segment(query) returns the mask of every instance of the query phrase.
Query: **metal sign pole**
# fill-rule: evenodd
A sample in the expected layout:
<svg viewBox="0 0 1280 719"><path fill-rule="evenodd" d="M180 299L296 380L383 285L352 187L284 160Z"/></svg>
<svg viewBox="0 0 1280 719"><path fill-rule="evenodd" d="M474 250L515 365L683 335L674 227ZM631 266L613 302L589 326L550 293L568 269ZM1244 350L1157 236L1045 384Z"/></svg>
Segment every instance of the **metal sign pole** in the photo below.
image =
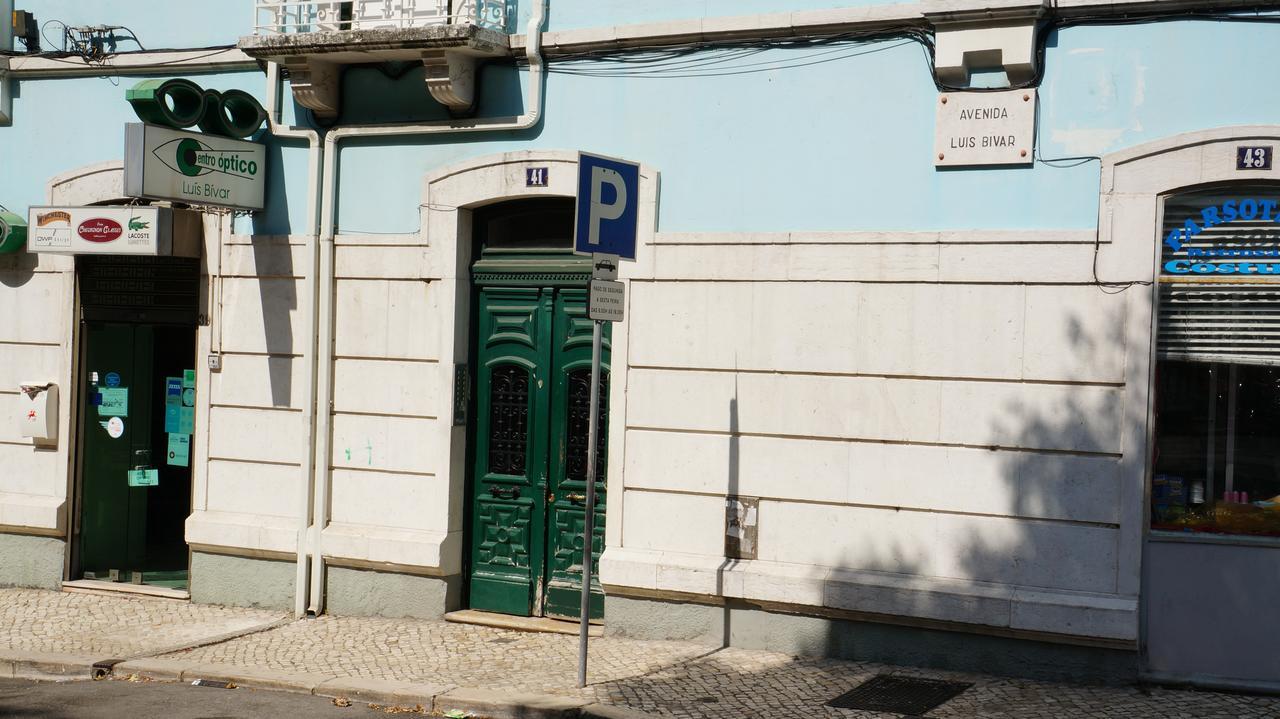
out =
<svg viewBox="0 0 1280 719"><path fill-rule="evenodd" d="M586 682L589 624L590 587L592 575L596 465L598 460L597 454L598 418L600 398L599 388L600 384L603 322L595 319L593 327L593 336L590 395L587 465L586 470L586 504L585 509L582 583L581 594L578 681L578 688L585 688Z"/></svg>

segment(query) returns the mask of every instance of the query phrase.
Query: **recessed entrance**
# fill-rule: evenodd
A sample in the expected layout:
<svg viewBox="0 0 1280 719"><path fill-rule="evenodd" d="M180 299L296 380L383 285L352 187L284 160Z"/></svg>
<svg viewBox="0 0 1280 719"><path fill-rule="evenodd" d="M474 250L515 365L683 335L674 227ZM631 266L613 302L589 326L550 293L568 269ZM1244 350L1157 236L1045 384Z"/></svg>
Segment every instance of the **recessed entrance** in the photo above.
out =
<svg viewBox="0 0 1280 719"><path fill-rule="evenodd" d="M470 534L469 604L470 608L524 616L578 617L580 608L589 411L592 323L586 316L586 287L590 272L589 261L571 254L573 199L515 201L487 208L474 214L476 260L472 266L473 308L471 367L476 393L469 429L471 456L468 507ZM594 567L603 548L605 504L605 420L607 416L609 332L605 329L594 533L592 545ZM603 597L593 568L591 617L603 615Z"/></svg>
<svg viewBox="0 0 1280 719"><path fill-rule="evenodd" d="M191 443L194 435L195 353L199 260L166 257L93 256L76 258L81 304L79 339L79 484L72 577L185 589L188 581L188 548L184 539L184 523L191 510Z"/></svg>
<svg viewBox="0 0 1280 719"><path fill-rule="evenodd" d="M1280 635L1280 621L1273 609L1280 587L1280 392L1280 286L1280 238L1272 213L1280 204L1280 186L1268 183L1211 186L1165 197L1158 291L1149 531L1144 562L1146 603L1145 657L1148 671L1161 680L1201 681L1244 686L1261 683L1275 690L1280 672L1280 655L1273 640Z"/></svg>

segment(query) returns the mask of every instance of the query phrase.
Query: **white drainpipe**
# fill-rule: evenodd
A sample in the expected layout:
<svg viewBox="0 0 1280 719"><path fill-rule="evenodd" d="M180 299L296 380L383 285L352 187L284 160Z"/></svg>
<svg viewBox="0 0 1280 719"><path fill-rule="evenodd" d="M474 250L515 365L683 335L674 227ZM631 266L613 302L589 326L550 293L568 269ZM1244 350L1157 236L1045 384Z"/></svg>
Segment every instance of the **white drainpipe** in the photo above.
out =
<svg viewBox="0 0 1280 719"><path fill-rule="evenodd" d="M305 377L302 402L304 428L300 460L301 472L297 504L298 520L295 591L295 615L301 617L306 613L308 602L308 559L311 547L317 543L312 524L311 512L316 438L315 405L317 381L316 342L320 316L317 310L318 270L320 252L318 240L322 146L320 133L314 130L282 125L280 120L281 90L280 70L278 63L269 63L267 69L267 106L270 132L278 138L307 139L309 148L308 176L307 234L311 251L309 267L304 268L303 292L299 302L300 313L308 323L307 344L302 349Z"/></svg>
<svg viewBox="0 0 1280 719"><path fill-rule="evenodd" d="M541 119L545 82L545 68L541 53L542 31L549 0L538 0L527 26L525 54L529 64L528 97L525 112L519 116L509 117L451 120L412 124L356 125L335 128L325 133L321 190L321 222L319 236L319 275L318 302L320 322L316 374L316 413L313 424L313 476L310 541L311 555L309 612L318 615L324 610L324 566L320 535L328 519L331 484L332 404L334 352L333 342L335 277L334 272L334 241L336 230L337 144L347 137L395 136L523 130L534 127Z"/></svg>

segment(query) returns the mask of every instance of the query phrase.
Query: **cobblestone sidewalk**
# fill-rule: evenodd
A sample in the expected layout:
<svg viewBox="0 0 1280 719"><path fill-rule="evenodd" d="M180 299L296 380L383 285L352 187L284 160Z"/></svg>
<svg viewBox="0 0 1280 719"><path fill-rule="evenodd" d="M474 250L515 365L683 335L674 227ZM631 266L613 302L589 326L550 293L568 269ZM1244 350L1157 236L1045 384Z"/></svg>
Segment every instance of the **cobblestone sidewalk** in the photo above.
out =
<svg viewBox="0 0 1280 719"><path fill-rule="evenodd" d="M151 654L259 627L286 617L280 612L229 608L153 598L110 597L29 589L0 589L0 647L18 651L95 655L105 658L119 658Z"/></svg>
<svg viewBox="0 0 1280 719"><path fill-rule="evenodd" d="M650 642L609 637L591 640L590 686L583 691L574 687L577 644L575 636L526 633L441 622L369 618L321 617L162 657L215 665L518 692L548 693L628 707L658 716L713 719L831 717L871 719L898 715L831 709L823 704L877 674L886 672L970 681L975 686L928 716L1035 719L1099 717L1133 719L1274 719L1280 716L1280 698L1123 687L1091 687L789 656L770 652L709 648L680 642ZM80 653L141 647L139 636L149 637L153 646L173 645L172 639L187 634L184 624L242 617L244 622L270 620L272 613L151 600L69 595L29 590L0 590L0 647Z"/></svg>

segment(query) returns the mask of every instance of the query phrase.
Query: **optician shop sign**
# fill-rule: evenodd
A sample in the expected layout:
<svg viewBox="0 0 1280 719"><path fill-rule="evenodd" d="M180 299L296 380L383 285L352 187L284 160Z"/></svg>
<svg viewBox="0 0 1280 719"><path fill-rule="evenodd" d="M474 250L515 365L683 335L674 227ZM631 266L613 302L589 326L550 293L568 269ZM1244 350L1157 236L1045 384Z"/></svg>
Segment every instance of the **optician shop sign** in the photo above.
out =
<svg viewBox="0 0 1280 719"><path fill-rule="evenodd" d="M1183 198L1170 198L1166 203L1160 274L1167 276L1272 276L1280 279L1280 196L1259 195L1234 197L1215 196L1196 193Z"/></svg>
<svg viewBox="0 0 1280 719"><path fill-rule="evenodd" d="M259 210L264 208L266 152L263 144L141 123L128 123L126 127L124 193L131 197L171 200L197 205L207 205L239 209Z"/></svg>
<svg viewBox="0 0 1280 719"><path fill-rule="evenodd" d="M170 255L172 219L172 209L143 206L112 206L56 207L38 206L29 208L28 225L28 251L36 253L65 254Z"/></svg>

